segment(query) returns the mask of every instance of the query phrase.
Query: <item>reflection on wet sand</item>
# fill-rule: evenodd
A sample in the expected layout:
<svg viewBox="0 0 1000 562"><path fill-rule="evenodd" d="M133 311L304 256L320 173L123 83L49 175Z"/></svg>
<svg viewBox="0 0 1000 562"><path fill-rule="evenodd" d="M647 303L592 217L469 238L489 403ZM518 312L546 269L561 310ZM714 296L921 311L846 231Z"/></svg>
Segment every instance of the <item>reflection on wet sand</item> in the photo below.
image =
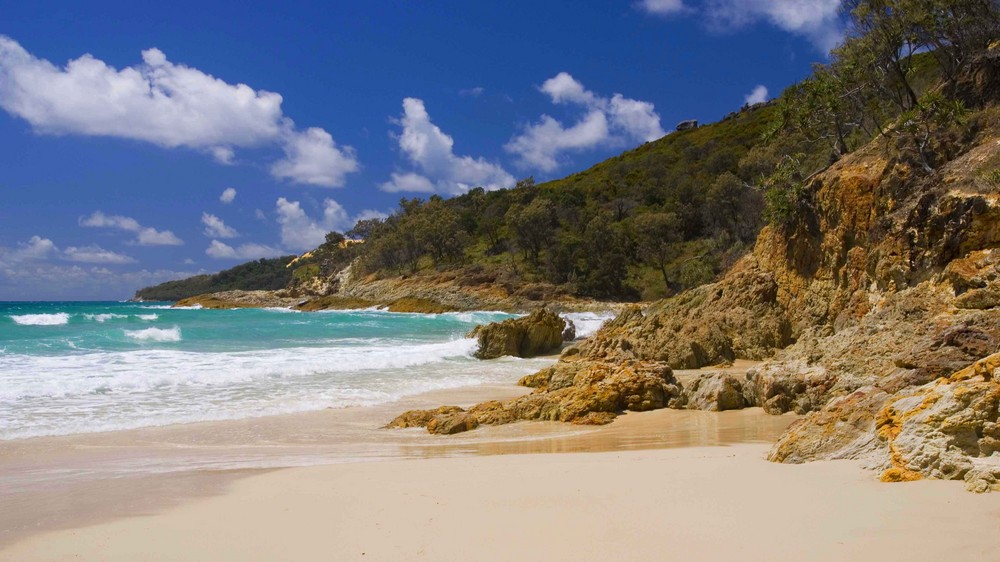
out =
<svg viewBox="0 0 1000 562"><path fill-rule="evenodd" d="M254 419L181 425L116 432L0 442L0 545L43 530L75 526L127 515L156 512L188 498L221 492L233 479L268 469L294 466L414 458L626 450L773 441L796 417L767 415L756 409L720 413L667 410L623 415L607 427L578 426L549 422L525 422L506 426L488 427L456 436L431 436L421 429L385 430L380 427L400 411L443 404L469 405L487 399L502 399L526 393L526 389L513 386L482 386L429 393L384 406L323 411Z"/></svg>

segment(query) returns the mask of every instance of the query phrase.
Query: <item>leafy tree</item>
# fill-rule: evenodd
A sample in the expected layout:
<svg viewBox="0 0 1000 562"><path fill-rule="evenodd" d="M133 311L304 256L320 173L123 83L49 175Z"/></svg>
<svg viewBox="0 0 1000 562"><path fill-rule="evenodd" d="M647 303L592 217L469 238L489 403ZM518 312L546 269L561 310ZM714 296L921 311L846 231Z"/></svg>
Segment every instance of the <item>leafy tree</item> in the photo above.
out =
<svg viewBox="0 0 1000 562"><path fill-rule="evenodd" d="M679 221L674 213L655 212L638 215L633 221L633 225L640 261L656 267L661 273L665 287L670 288L671 284L667 270L669 265L679 254Z"/></svg>
<svg viewBox="0 0 1000 562"><path fill-rule="evenodd" d="M550 242L556 226L556 211L554 205L548 200L541 198L536 198L526 205L513 205L506 214L505 221L508 229L511 233L515 243L522 251L531 264L538 266L541 251Z"/></svg>

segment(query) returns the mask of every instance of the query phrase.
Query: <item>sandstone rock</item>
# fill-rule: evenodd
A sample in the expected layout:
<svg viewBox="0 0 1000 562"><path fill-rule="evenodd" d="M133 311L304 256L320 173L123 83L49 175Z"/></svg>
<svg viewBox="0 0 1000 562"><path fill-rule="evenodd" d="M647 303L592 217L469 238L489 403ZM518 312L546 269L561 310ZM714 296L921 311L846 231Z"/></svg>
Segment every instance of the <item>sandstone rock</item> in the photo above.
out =
<svg viewBox="0 0 1000 562"><path fill-rule="evenodd" d="M433 434L449 435L472 430L478 427L479 423L476 417L467 412L461 411L457 412L443 413L433 416L426 424L427 430Z"/></svg>
<svg viewBox="0 0 1000 562"><path fill-rule="evenodd" d="M533 357L559 349L563 341L563 334L566 324L562 317L541 307L525 317L505 320L477 327L468 336L478 338L478 349L475 354L479 359L491 359L509 355L519 357Z"/></svg>
<svg viewBox="0 0 1000 562"><path fill-rule="evenodd" d="M865 459L871 467L881 470L881 479L887 483L926 478L965 480L969 490L980 492L992 489L1000 472L1000 431L1000 380L1000 354L993 354L949 376L916 388L904 389L891 396L877 387L866 387L844 397L836 399L822 409L793 424L771 451L769 459L780 462L802 462L819 459L846 458Z"/></svg>
<svg viewBox="0 0 1000 562"><path fill-rule="evenodd" d="M386 428L397 428L426 427L431 420L436 416L446 415L464 412L462 408L455 406L444 406L431 410L410 410L398 416L383 427Z"/></svg>
<svg viewBox="0 0 1000 562"><path fill-rule="evenodd" d="M956 307L966 309L991 309L1000 306L1000 285L995 284L988 287L975 289L969 291L956 298Z"/></svg>
<svg viewBox="0 0 1000 562"><path fill-rule="evenodd" d="M466 411L455 408L408 412L392 421L385 427L411 427L424 424L430 432L450 434L473 429L479 425L497 425L529 420L556 421L584 424L603 424L611 422L617 414L625 410L644 411L668 407L681 396L680 390L669 367L663 364L634 362L619 364L584 361L564 364L525 378L521 381L538 388L532 394L504 401L491 401L479 404Z"/></svg>
<svg viewBox="0 0 1000 562"><path fill-rule="evenodd" d="M709 373L698 377L685 386L684 391L687 398L686 403L688 408L693 409L712 411L720 411L745 408L747 404L743 394L743 384L739 377L724 373Z"/></svg>

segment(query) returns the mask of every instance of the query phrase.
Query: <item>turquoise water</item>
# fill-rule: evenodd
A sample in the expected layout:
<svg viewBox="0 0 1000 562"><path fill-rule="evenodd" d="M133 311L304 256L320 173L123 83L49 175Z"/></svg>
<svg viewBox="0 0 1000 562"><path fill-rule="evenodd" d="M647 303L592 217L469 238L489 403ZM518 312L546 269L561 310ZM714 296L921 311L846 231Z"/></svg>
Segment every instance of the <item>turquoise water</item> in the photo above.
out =
<svg viewBox="0 0 1000 562"><path fill-rule="evenodd" d="M185 422L233 419L340 407L372 405L431 390L487 383L509 382L524 370L515 359L481 362L471 357L476 342L463 337L473 326L510 317L504 313L480 312L427 315L389 313L377 310L301 313L283 309L208 310L170 308L167 303L71 302L0 303L0 439L105 431ZM577 315L578 330L583 336L597 328L603 318L593 315Z"/></svg>

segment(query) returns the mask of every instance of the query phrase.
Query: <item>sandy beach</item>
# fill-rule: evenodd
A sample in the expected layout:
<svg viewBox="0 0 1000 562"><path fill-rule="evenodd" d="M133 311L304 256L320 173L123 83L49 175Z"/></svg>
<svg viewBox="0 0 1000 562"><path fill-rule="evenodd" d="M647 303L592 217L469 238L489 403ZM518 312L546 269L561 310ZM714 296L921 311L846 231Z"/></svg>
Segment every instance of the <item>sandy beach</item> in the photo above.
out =
<svg viewBox="0 0 1000 562"><path fill-rule="evenodd" d="M428 393L377 407L336 409L292 415L3 442L0 446L0 560L512 560L728 560L782 560L904 557L913 560L990 559L1000 546L1000 494L967 494L959 483L926 481L888 486L850 460L783 466L763 460L771 444L797 416L768 416L758 409L722 412L663 410L622 415L610 425L596 427L534 421L482 429L457 436L433 436L421 429L383 430L379 426L401 409L447 403L466 405L488 398L514 397L527 390L516 386L484 385Z"/></svg>
<svg viewBox="0 0 1000 562"><path fill-rule="evenodd" d="M850 462L840 461L788 466L764 462L765 444L618 452L510 455L360 463L281 470L236 481L222 495L191 501L163 512L35 536L0 553L2 560L515 560L842 560L846 559L995 560L999 544L1000 496L966 494L957 483L927 481L898 485L881 484Z"/></svg>

